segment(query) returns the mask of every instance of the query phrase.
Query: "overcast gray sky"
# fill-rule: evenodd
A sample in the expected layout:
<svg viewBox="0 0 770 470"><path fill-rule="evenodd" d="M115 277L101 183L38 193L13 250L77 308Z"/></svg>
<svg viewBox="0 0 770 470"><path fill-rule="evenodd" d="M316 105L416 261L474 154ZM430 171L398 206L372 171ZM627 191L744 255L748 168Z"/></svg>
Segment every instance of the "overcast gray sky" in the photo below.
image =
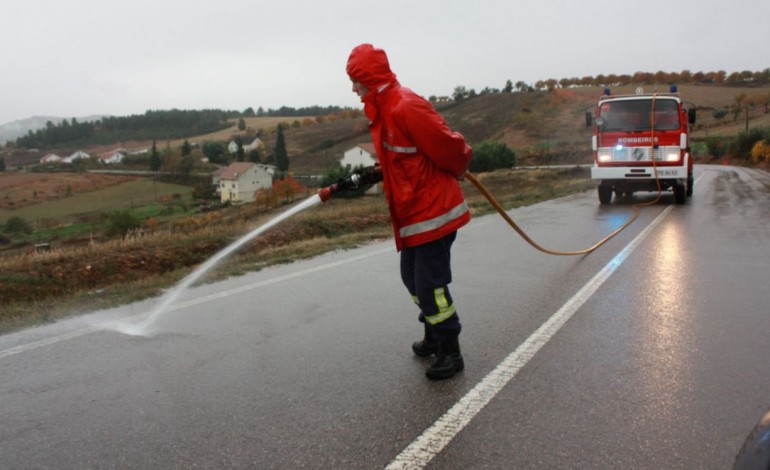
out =
<svg viewBox="0 0 770 470"><path fill-rule="evenodd" d="M770 0L654 0L640 1L550 0L519 2L512 0L392 0L376 2L330 0L4 0L0 33L0 124L37 115L75 117L96 114L129 115L152 109L229 109L295 107L318 105L359 106L344 70L348 54L355 45L368 41L386 50L401 83L422 95L450 95L458 84L472 89L503 88L507 79L529 83L550 78L660 71L758 71L770 67Z"/></svg>

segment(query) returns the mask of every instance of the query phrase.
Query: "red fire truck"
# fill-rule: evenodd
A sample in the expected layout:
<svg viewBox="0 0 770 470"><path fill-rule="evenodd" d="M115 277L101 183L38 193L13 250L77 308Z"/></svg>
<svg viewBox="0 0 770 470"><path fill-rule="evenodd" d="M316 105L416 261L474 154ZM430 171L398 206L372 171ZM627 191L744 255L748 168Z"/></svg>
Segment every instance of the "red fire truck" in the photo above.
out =
<svg viewBox="0 0 770 470"><path fill-rule="evenodd" d="M639 87L636 95L611 95L607 89L598 102L595 113L586 112L586 125L595 127L592 142L594 161L590 177L598 183L598 195L601 204L610 204L614 192L616 197L629 197L636 191L673 191L676 203L683 204L693 190L693 160L690 150L688 124L695 124L695 107L681 99L674 86L669 93L646 93Z"/></svg>

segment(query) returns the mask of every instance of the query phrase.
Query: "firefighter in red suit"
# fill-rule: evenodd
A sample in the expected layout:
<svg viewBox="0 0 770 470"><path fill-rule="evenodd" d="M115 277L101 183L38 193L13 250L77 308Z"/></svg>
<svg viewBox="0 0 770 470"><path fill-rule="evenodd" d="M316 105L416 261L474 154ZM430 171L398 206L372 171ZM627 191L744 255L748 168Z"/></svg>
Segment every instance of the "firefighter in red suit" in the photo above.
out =
<svg viewBox="0 0 770 470"><path fill-rule="evenodd" d="M459 184L470 163L472 151L462 135L451 130L429 102L409 89L402 87L392 72L385 52L367 43L354 48L349 57L346 70L353 84L353 91L359 95L364 105L364 111L371 122L369 129L377 154L379 165L361 170L360 175L363 183L382 182L389 209L397 249L401 254L401 274L404 284L421 311L418 319L424 324L424 338L412 345L414 353L422 357L437 355L437 360L426 371L427 377L434 380L450 378L465 368L458 341L461 325L448 285L451 281L450 251L458 229L468 223L471 216Z"/></svg>

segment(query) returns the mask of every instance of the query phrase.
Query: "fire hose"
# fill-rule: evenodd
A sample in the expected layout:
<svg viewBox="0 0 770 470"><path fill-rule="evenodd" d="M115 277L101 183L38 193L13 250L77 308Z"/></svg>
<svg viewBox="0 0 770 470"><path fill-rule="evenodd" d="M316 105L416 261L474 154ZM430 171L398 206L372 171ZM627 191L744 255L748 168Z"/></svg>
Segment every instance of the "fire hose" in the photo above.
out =
<svg viewBox="0 0 770 470"><path fill-rule="evenodd" d="M653 157L653 164L658 190L658 195L654 200L632 205L633 213L623 224L589 248L572 251L563 251L546 248L537 243L513 220L502 206L482 183L470 172L464 173L464 178L474 185L512 229L534 248L546 254L561 256L571 256L588 254L599 248L626 228L640 216L640 207L654 204L661 198L661 188L656 166ZM346 178L341 178L334 184L319 190L318 195L323 203L340 191L359 188L363 184L371 184L381 181L382 177L378 167L368 167L361 170L362 173L354 173Z"/></svg>

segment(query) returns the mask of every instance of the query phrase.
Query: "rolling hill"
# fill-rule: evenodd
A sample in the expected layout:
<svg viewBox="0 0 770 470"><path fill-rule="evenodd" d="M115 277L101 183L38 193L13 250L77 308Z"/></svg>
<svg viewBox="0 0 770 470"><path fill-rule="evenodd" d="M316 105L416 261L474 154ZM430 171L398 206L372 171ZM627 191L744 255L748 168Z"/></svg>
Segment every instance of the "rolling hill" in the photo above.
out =
<svg viewBox="0 0 770 470"><path fill-rule="evenodd" d="M595 87L559 89L552 92L522 92L485 95L437 107L451 128L462 133L472 145L487 141L503 142L515 149L520 159L552 163L590 162L590 147L591 129L585 126L585 112L592 110L602 90ZM341 159L343 152L358 143L370 141L365 118L320 124L315 126L288 129L285 134L292 170L298 173L316 173L324 171ZM720 120L713 117L712 110L720 107L730 109L738 95L758 96L770 94L770 87L739 87L687 85L678 87L680 94L685 100L695 104L698 110L698 122L693 129L693 137L698 138L721 135L729 137L745 129L743 116L735 120L731 114ZM770 115L755 106L750 121L750 126L770 126ZM612 90L614 94L633 94L636 86L626 86ZM667 86L659 88L661 92L669 91ZM655 91L654 87L646 87L648 92ZM270 147L275 140L267 140Z"/></svg>

